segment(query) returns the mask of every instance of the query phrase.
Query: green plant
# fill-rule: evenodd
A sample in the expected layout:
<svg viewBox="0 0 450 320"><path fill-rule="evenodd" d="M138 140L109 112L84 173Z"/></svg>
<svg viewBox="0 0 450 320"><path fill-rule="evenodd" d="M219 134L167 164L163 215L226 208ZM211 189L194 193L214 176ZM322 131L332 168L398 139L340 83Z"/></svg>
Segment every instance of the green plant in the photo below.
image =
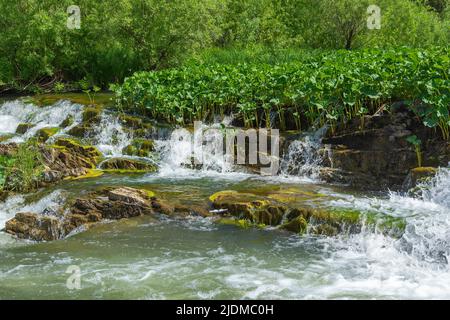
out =
<svg viewBox="0 0 450 320"><path fill-rule="evenodd" d="M408 137L407 137L406 141L413 145L415 149L416 155L417 157L418 167L422 167L422 157L421 146L422 142L416 135L412 135Z"/></svg>
<svg viewBox="0 0 450 320"><path fill-rule="evenodd" d="M271 127L274 119L281 128L287 128L287 119L292 119L298 129L304 124L306 129L327 124L334 128L339 124L355 118L361 119L361 127L364 126L364 116L376 113L383 105L387 110L393 101L410 101L410 109L429 127L440 128L443 138L449 139L450 117L450 83L448 72L450 65L450 50L447 46L425 49L398 48L394 49L371 49L351 51L346 50L326 52L303 52L303 58L299 54L293 61L282 63L248 63L239 58L237 64L188 64L180 68L149 72L139 72L126 79L122 86L115 86L117 104L121 110L132 113L139 113L172 123L191 123L196 120L213 120L215 114L233 114L248 127L265 125Z"/></svg>
<svg viewBox="0 0 450 320"><path fill-rule="evenodd" d="M4 189L20 192L27 192L33 190L38 186L38 182L44 169L42 159L36 143L32 141L19 145L15 153L7 157L0 158L0 181Z"/></svg>

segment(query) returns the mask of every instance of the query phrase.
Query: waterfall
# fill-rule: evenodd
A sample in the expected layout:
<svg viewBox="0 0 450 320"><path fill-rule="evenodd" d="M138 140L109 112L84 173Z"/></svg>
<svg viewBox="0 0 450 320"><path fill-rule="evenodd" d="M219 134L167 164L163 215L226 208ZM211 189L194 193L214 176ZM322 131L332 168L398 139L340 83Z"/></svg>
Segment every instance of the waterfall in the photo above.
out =
<svg viewBox="0 0 450 320"><path fill-rule="evenodd" d="M97 147L106 157L119 157L123 156L122 150L132 143L133 137L131 133L127 133L117 117L107 112L103 112L101 116L101 121L92 132L89 133L87 137L93 145Z"/></svg>
<svg viewBox="0 0 450 320"><path fill-rule="evenodd" d="M156 141L157 150L161 158L161 167L160 171L162 175L168 175L188 173L186 170L197 169L203 174L213 173L230 173L234 171L235 167L232 163L227 162L223 153L223 135L220 128L230 121L226 118L224 122L211 125L203 125L201 129L203 132L201 164L194 164L194 147L193 134L186 129L182 128L175 129L172 133L169 139Z"/></svg>
<svg viewBox="0 0 450 320"><path fill-rule="evenodd" d="M60 130L57 135L63 134L69 130L74 126L80 123L82 119L81 112L84 106L64 100L58 102L51 106L41 107L25 102L20 99L3 103L0 107L0 135L14 134L14 136L4 142L23 142L35 135L37 131L43 128L58 127L69 117L73 117L73 123L68 127ZM21 123L33 125L23 134L15 134L18 127Z"/></svg>
<svg viewBox="0 0 450 320"><path fill-rule="evenodd" d="M314 132L303 135L298 139L293 141L289 144L288 148L281 161L281 173L290 176L299 176L308 177L314 179L318 179L322 165L324 160L322 152L323 148L322 139L328 128L325 126Z"/></svg>

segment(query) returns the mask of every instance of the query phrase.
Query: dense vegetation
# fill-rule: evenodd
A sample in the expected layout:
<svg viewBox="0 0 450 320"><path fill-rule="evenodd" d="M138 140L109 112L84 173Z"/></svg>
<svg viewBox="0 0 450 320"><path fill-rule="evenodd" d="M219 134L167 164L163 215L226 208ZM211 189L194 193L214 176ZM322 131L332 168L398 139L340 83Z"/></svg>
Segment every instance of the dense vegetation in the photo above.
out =
<svg viewBox="0 0 450 320"><path fill-rule="evenodd" d="M275 60L281 56L275 52L281 49L291 53L299 49L354 49L395 46L427 47L433 45L447 45L450 39L449 22L450 11L449 0L375 0L382 9L382 26L380 30L370 30L366 27L367 7L375 1L365 0L168 0L104 0L100 1L82 0L0 0L0 92L13 89L30 91L80 89L85 83L105 88L111 83L118 83L135 71L146 70L158 70L182 65L186 60L213 59L226 55L229 59L240 58L239 50L246 49L248 53L253 47L262 48L267 52L267 60ZM67 29L67 6L77 4L81 10L81 29ZM285 56L286 61L293 57Z"/></svg>
<svg viewBox="0 0 450 320"><path fill-rule="evenodd" d="M126 80L123 86L117 88L118 103L124 109L131 112L138 112L170 122L191 122L195 120L211 120L214 114L232 113L242 118L246 126L271 126L275 113L280 121L281 129L285 128L286 118L294 118L298 130L303 123L309 126L327 123L333 126L346 120L374 113L381 108L388 109L391 102L404 101L430 127L439 127L444 138L449 139L450 119L449 111L450 101L450 48L418 49L401 48L388 50L372 49L353 51L331 51L327 53L306 53L300 61L277 64L257 63L191 65L177 69L137 73Z"/></svg>

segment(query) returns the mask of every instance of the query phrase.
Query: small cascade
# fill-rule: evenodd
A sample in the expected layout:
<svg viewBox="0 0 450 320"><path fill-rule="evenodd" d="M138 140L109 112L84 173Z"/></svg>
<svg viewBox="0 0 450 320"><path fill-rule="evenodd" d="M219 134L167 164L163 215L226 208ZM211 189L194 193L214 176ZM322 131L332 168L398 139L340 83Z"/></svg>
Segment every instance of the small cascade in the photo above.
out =
<svg viewBox="0 0 450 320"><path fill-rule="evenodd" d="M425 261L438 262L448 264L450 261L450 168L441 168L436 176L428 182L419 185L421 195L419 201L423 203L424 209L420 213L408 218L408 225L405 233L402 239L402 245L410 253ZM418 200L411 198L405 198L413 202ZM428 211L426 207L430 208Z"/></svg>
<svg viewBox="0 0 450 320"><path fill-rule="evenodd" d="M280 167L282 175L295 176L301 176L315 179L319 179L320 169L324 161L324 157L322 152L323 148L321 141L328 128L325 126L315 132L304 135L299 139L295 140L289 144L289 146L281 161Z"/></svg>
<svg viewBox="0 0 450 320"><path fill-rule="evenodd" d="M133 138L132 134L126 132L122 125L117 117L107 112L103 112L102 115L101 120L96 129L89 133L87 138L91 141L92 144L98 148L101 153L107 157L119 157L123 156L123 149L128 146L132 142Z"/></svg>
<svg viewBox="0 0 450 320"><path fill-rule="evenodd" d="M52 106L40 107L33 104L24 102L22 99L6 102L0 106L0 135L14 135L9 139L4 142L14 142L19 143L27 140L35 135L37 131L43 128L59 127L69 116L73 119L73 123L69 127L59 130L58 135L63 134L81 122L81 112L84 106L63 100L58 102ZM19 124L29 124L31 128L23 134L15 134Z"/></svg>
<svg viewBox="0 0 450 320"><path fill-rule="evenodd" d="M48 212L49 214L56 211L64 205L66 198L63 192L59 190L57 190L35 202L27 203L26 199L23 195L18 195L10 197L0 204L0 230L4 228L6 221L14 217L16 213L21 212L26 212L37 213Z"/></svg>
<svg viewBox="0 0 450 320"><path fill-rule="evenodd" d="M213 173L228 173L234 171L234 165L227 161L223 151L224 145L224 137L221 128L229 123L228 117L221 123L210 125L203 125L202 128L203 133L201 146L202 150L200 158L197 164L194 161L195 152L194 147L201 147L194 144L193 134L186 129L180 128L173 131L169 139L156 141L157 150L161 157L161 175L167 174L171 175L177 172L180 173L190 169L197 169L204 173L212 172Z"/></svg>

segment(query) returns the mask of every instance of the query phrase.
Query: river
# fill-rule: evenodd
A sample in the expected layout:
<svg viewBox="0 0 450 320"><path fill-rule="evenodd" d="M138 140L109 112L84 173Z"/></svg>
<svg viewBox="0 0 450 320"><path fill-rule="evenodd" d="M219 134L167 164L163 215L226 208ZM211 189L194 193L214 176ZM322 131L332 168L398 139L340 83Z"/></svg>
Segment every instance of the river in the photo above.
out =
<svg viewBox="0 0 450 320"><path fill-rule="evenodd" d="M96 190L104 186L121 186L144 187L152 190L162 198L190 205L205 205L210 194L222 190L253 190L263 186L294 187L327 195L316 205L349 208L406 218L406 232L398 239L368 229L356 234L328 237L309 235L296 235L269 228L253 228L245 229L215 223L209 219L195 216L184 219L161 217L144 217L101 224L84 232L76 233L62 240L40 243L15 239L0 231L0 299L368 299L427 299L450 298L450 172L443 167L435 179L428 184L419 198L392 192L370 193L353 190L347 186L331 185L321 182L308 170L301 170L295 176L282 173L275 177L265 177L237 171L228 167L217 170L214 159L210 159L210 165L200 170L184 168L179 161L186 155L181 141L168 138L156 142L161 164L159 172L142 175L107 175L97 178L64 182L29 195L14 195L0 205L0 227L17 212L37 212L64 204L65 199L87 190ZM32 136L38 128L58 125L71 113L77 124L83 106L67 101L59 102L44 108L17 99L0 104L0 135L7 136L10 141L20 142ZM110 114L105 112L93 142L106 157L117 156L130 138ZM65 284L70 274L65 273L70 266L77 266L81 273L81 289L69 290ZM35 128L25 134L10 136L16 130L18 123L35 123ZM311 166L315 161L310 161L304 166Z"/></svg>

